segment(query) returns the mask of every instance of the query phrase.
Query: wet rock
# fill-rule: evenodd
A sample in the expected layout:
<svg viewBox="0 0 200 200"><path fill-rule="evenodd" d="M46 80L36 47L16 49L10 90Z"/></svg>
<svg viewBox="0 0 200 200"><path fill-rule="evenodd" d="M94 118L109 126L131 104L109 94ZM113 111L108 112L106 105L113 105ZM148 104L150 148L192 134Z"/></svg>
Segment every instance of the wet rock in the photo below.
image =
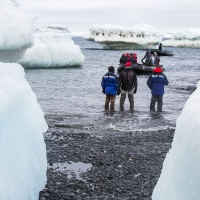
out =
<svg viewBox="0 0 200 200"><path fill-rule="evenodd" d="M40 192L39 200L104 200L108 199L109 200L150 200L153 189L160 175L162 164L166 154L171 146L172 139L174 133L174 129L167 129L159 131L140 132L133 132L129 133L123 132L119 132L112 130L101 132L101 137L95 137L95 130L89 129L85 132L83 132L82 127L70 126L63 124L58 126L58 124L52 124L49 129L49 132L44 135L47 148L47 154L48 162L51 167L47 172L47 184L45 189ZM92 164L92 167L85 172L80 173L78 179L75 173L63 171L59 167L56 171L52 167L54 163L64 163L71 164L81 162L87 164Z"/></svg>

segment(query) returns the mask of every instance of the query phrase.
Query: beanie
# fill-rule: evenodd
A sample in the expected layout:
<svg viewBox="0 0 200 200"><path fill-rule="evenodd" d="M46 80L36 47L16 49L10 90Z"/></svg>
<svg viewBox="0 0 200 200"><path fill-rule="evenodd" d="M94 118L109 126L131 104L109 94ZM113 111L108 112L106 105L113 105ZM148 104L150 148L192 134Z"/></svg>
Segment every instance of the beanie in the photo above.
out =
<svg viewBox="0 0 200 200"><path fill-rule="evenodd" d="M114 74L115 68L113 66L109 66L108 68L109 72L113 72Z"/></svg>
<svg viewBox="0 0 200 200"><path fill-rule="evenodd" d="M131 62L126 62L125 66L127 67L131 66Z"/></svg>
<svg viewBox="0 0 200 200"><path fill-rule="evenodd" d="M156 67L153 71L153 72L158 73L162 73L162 69L160 67Z"/></svg>

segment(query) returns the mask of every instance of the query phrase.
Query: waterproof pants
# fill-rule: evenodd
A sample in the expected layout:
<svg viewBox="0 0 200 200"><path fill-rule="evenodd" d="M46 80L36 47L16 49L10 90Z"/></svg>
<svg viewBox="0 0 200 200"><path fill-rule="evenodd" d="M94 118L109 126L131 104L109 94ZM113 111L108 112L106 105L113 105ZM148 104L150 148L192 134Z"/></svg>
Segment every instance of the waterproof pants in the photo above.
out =
<svg viewBox="0 0 200 200"><path fill-rule="evenodd" d="M124 108L124 104L126 97L126 92L128 95L130 106L130 110L133 110L134 108L134 96L133 95L134 89L127 91L126 91L122 89L121 90L120 105L120 109L123 110Z"/></svg>
<svg viewBox="0 0 200 200"><path fill-rule="evenodd" d="M152 95L150 105L150 109L151 111L155 111L155 105L157 101L157 108L159 112L162 112L163 99L163 95Z"/></svg>
<svg viewBox="0 0 200 200"><path fill-rule="evenodd" d="M110 110L114 110L115 103L115 99L116 95L106 95L105 105L105 109L108 110L109 108L109 103L110 105Z"/></svg>

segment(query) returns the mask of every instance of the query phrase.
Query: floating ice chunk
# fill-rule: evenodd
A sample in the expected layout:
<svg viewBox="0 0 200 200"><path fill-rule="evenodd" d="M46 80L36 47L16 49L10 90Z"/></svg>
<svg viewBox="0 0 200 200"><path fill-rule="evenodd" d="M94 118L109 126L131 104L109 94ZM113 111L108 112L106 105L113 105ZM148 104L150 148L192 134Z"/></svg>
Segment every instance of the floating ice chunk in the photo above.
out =
<svg viewBox="0 0 200 200"><path fill-rule="evenodd" d="M54 25L47 27L41 26L36 28L34 45L32 48L28 49L25 55L19 62L21 64L26 68L46 68L65 67L82 65L84 61L84 57L81 51L79 46L74 44L74 42L71 38L71 34L68 31L66 27L59 25Z"/></svg>

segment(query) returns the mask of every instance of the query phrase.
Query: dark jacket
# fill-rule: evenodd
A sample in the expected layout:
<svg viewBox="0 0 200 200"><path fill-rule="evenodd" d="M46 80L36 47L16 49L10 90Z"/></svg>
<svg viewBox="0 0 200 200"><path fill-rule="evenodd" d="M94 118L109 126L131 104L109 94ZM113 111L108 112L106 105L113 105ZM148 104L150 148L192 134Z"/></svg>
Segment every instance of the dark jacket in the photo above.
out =
<svg viewBox="0 0 200 200"><path fill-rule="evenodd" d="M150 50L147 50L144 56L141 60L142 61L147 58L148 53L150 53Z"/></svg>
<svg viewBox="0 0 200 200"><path fill-rule="evenodd" d="M130 57L126 56L123 54L120 59L119 63L121 64L125 64L125 63L130 61Z"/></svg>
<svg viewBox="0 0 200 200"><path fill-rule="evenodd" d="M154 65L159 65L160 60L159 56L153 56L154 58Z"/></svg>
<svg viewBox="0 0 200 200"><path fill-rule="evenodd" d="M137 63L136 59L133 57L131 57L130 60L131 63Z"/></svg>
<svg viewBox="0 0 200 200"><path fill-rule="evenodd" d="M103 76L101 85L102 87L103 93L109 95L116 95L117 93L118 90L119 92L119 79L117 75L111 72L106 73L104 76Z"/></svg>
<svg viewBox="0 0 200 200"><path fill-rule="evenodd" d="M159 48L157 49L162 50L162 44L160 42L159 47Z"/></svg>
<svg viewBox="0 0 200 200"><path fill-rule="evenodd" d="M131 67L124 67L126 68L122 71L121 72L119 75L119 79L121 88L122 89L126 91L128 91L134 88L134 93L136 93L137 89L137 79L136 75L134 71L133 72Z"/></svg>
<svg viewBox="0 0 200 200"><path fill-rule="evenodd" d="M154 65L152 57L147 57L144 63L142 63L146 66L153 66Z"/></svg>
<svg viewBox="0 0 200 200"><path fill-rule="evenodd" d="M163 95L164 93L164 85L168 85L169 83L169 81L168 81L166 76L162 73L153 73L149 78L147 82L148 87L152 90L151 91L152 95Z"/></svg>

